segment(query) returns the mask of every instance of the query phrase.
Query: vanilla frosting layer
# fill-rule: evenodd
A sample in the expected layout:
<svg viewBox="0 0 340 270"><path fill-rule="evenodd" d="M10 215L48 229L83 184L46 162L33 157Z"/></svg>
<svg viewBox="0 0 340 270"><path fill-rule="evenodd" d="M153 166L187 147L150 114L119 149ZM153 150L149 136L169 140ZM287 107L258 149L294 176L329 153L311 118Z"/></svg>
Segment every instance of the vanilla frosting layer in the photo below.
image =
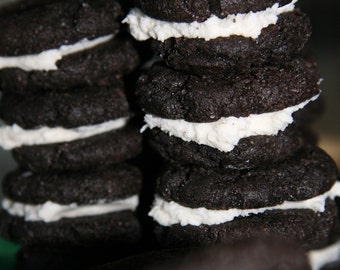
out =
<svg viewBox="0 0 340 270"><path fill-rule="evenodd" d="M36 205L25 204L18 202L11 201L10 199L6 198L2 201L2 208L7 211L10 215L14 216L23 217L27 221L42 221L47 223L57 221L63 218L74 218L88 216L93 216L122 211L127 210L135 211L136 207L138 206L139 200L138 195L135 195L126 199L109 202L102 200L99 201L94 204L86 205L78 205L77 203L73 203L69 205L62 205L49 201L45 202L44 204Z"/></svg>
<svg viewBox="0 0 340 270"><path fill-rule="evenodd" d="M150 38L161 41L165 40L172 37L179 38L183 37L188 38L201 38L206 40L214 39L220 37L227 37L235 35L256 39L261 33L262 29L276 23L280 14L291 11L295 8L295 4L298 0L294 0L290 3L281 7L276 2L273 6L262 11L228 15L227 17L222 19L214 15L209 18L205 21L200 23L196 21L191 23L177 22L171 22L154 19L145 14L137 8L132 9L123 22L129 24L130 32L136 40L146 40Z"/></svg>
<svg viewBox="0 0 340 270"><path fill-rule="evenodd" d="M313 270L318 270L320 269L327 264L340 260L340 241L339 241L335 243L334 244L322 249L317 250L313 250L307 253L312 269Z"/></svg>
<svg viewBox="0 0 340 270"><path fill-rule="evenodd" d="M332 188L328 192L310 199L302 201L286 201L281 204L275 206L250 209L240 209L234 208L226 210L210 210L204 207L196 208L191 208L183 206L173 201L168 202L157 196L156 197L152 209L148 214L162 226L170 226L176 224L183 226L189 225L198 226L202 224L209 225L215 225L232 221L233 220L238 217L246 217L253 214L260 214L267 211L297 209L309 209L318 212L324 212L325 210L326 199L329 198L333 199L337 196L340 196L340 182L336 182Z"/></svg>
<svg viewBox="0 0 340 270"><path fill-rule="evenodd" d="M194 142L212 147L224 152L230 152L238 143L240 139L252 136L263 135L277 135L278 131L283 131L289 124L293 123L293 119L292 114L305 106L310 102L318 98L319 94L312 98L297 105L286 108L280 111L258 114L252 114L247 117L221 117L218 121L207 123L196 123L190 122L180 119L166 119L147 114L144 119L146 124L142 129L143 132L146 128L154 129L153 128L157 127L171 136L175 136L180 138L185 141L194 141Z"/></svg>
<svg viewBox="0 0 340 270"><path fill-rule="evenodd" d="M30 71L37 70L45 71L58 70L56 63L65 56L87 50L109 41L115 36L111 34L91 40L85 38L74 44L70 45L63 45L56 49L52 49L44 51L38 54L26 55L20 56L0 57L0 69L9 68L19 68L26 71Z"/></svg>
<svg viewBox="0 0 340 270"><path fill-rule="evenodd" d="M52 128L48 127L44 127L36 129L28 130L23 129L19 126L15 124L11 126L6 126L0 127L0 145L3 149L8 150L25 145L39 145L57 143L74 141L75 140L83 139L110 131L122 128L127 124L129 117L124 117L94 125L85 126L69 129L61 127L56 127Z"/></svg>

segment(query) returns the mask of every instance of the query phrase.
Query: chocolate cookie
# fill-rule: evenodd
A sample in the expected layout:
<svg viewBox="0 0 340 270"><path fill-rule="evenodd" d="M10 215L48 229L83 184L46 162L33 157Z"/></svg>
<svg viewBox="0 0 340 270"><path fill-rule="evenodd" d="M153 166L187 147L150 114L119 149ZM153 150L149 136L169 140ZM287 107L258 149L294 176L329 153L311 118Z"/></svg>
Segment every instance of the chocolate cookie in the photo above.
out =
<svg viewBox="0 0 340 270"><path fill-rule="evenodd" d="M270 235L276 235L297 241L307 249L315 249L323 247L329 244L331 240L331 234L335 228L337 221L337 208L333 197L340 195L340 184L336 182L337 174L336 166L330 157L322 150L314 147L308 147L301 150L288 159L277 163L270 163L248 170L230 170L219 168L209 168L179 165L171 166L157 181L155 201L149 215L154 219L156 226L155 232L160 242L167 246L209 245L219 242L228 243L245 238Z"/></svg>
<svg viewBox="0 0 340 270"><path fill-rule="evenodd" d="M63 45L73 44L85 38L92 39L114 33L118 32L120 25L119 20L123 14L120 6L117 1L108 1L102 0L98 1L86 0L78 0L74 1L54 1L50 4L37 6L24 10L2 14L0 21L1 28L0 33L1 38L0 45L0 56L14 56L32 54L37 54L48 49L58 48Z"/></svg>
<svg viewBox="0 0 340 270"><path fill-rule="evenodd" d="M134 195L139 194L141 186L141 173L137 167L123 163L117 165L111 166L105 169L101 168L90 170L88 169L75 172L65 171L57 173L48 172L44 174L38 174L28 171L22 169L14 171L6 175L2 183L2 190L5 197L15 201L27 204L42 204L47 201L51 201L59 204L66 205L73 203L81 204L90 204L96 201L105 199L106 201L113 200L123 199Z"/></svg>
<svg viewBox="0 0 340 270"><path fill-rule="evenodd" d="M1 220L0 228L2 237L24 245L33 245L61 247L81 247L110 246L121 247L135 244L139 241L140 233L139 223L134 213L129 211L124 211L117 213L105 214L92 217L84 217L68 219L63 219L57 222L46 223L38 221L36 222L28 222L19 217L11 216L3 210L0 212Z"/></svg>
<svg viewBox="0 0 340 270"><path fill-rule="evenodd" d="M4 185L4 191L5 197L2 203L1 220L0 228L2 236L12 241L27 245L58 246L85 246L125 245L137 242L140 234L139 223L134 212L138 204L138 196L141 185L141 174L137 168L122 164L105 169L101 168L95 171L73 172L65 172L58 174L35 175L28 171L15 172L6 179Z"/></svg>
<svg viewBox="0 0 340 270"><path fill-rule="evenodd" d="M108 132L84 139L69 142L43 145L28 146L24 146L13 149L12 153L15 159L20 165L33 171L41 172L53 170L74 170L85 169L90 167L94 168L100 166L106 166L112 164L116 164L132 158L141 153L142 149L142 137L138 129L132 126Z"/></svg>
<svg viewBox="0 0 340 270"><path fill-rule="evenodd" d="M9 92L19 92L23 94L32 92L56 90L60 91L79 87L99 85L99 86L112 85L118 85L123 75L129 73L135 69L139 62L139 58L136 51L131 42L127 39L113 38L112 40L95 48L66 56L56 63L58 69L47 71L25 71L18 68L0 69L1 90Z"/></svg>
<svg viewBox="0 0 340 270"><path fill-rule="evenodd" d="M250 69L245 73L230 73L218 76L197 76L175 71L159 64L144 72L137 82L136 91L137 102L146 113L169 119L182 119L192 122L212 122L224 117L232 116L239 117L281 110L298 104L317 95L320 91L318 85L319 77L317 73L315 63L301 58L296 58L292 60L277 66L268 66Z"/></svg>
<svg viewBox="0 0 340 270"><path fill-rule="evenodd" d="M71 128L90 125L97 124L121 117L127 117L130 113L128 104L121 84L114 86L91 86L69 90L64 92L59 92L58 90L46 92L40 92L28 95L22 94L4 93L0 102L0 114L5 123L9 125L17 124L24 129L32 129L44 126Z"/></svg>
<svg viewBox="0 0 340 270"><path fill-rule="evenodd" d="M300 209L295 209L280 211L271 211L260 214L237 218L231 222L224 223L217 225L201 225L197 226L189 225L183 226L177 224L167 227L156 225L155 232L158 239L165 246L170 247L211 245L218 243L232 243L244 239L258 237L262 237L274 235L298 242L304 249L308 250L321 248L329 244L329 236L334 228L335 224L337 210L334 201L328 200L326 210L321 213L317 213L312 210Z"/></svg>
<svg viewBox="0 0 340 270"><path fill-rule="evenodd" d="M286 201L303 201L320 195L330 190L336 181L337 177L337 169L333 160L322 150L318 148L312 147L302 149L288 159L281 162L264 164L256 168L245 170L228 170L220 168L209 168L190 166L172 166L159 177L157 181L156 192L160 197L169 202L174 201L180 205L192 208L204 207L208 209L216 209L225 210L233 208L246 209L251 209L278 205Z"/></svg>
<svg viewBox="0 0 340 270"><path fill-rule="evenodd" d="M163 42L155 40L151 41L152 47L166 62L170 66L174 68L185 72L203 75L227 73L231 71L242 71L254 66L260 66L287 61L291 56L296 54L301 51L311 34L311 25L307 16L299 11L294 11L279 15L278 22L274 25L270 25L262 30L260 35L256 39L234 35L225 38L219 37L211 40L182 38L169 38Z"/></svg>
<svg viewBox="0 0 340 270"><path fill-rule="evenodd" d="M160 2L153 0L136 0L136 6L138 7L145 13L151 17L161 20L176 22L191 22L196 21L201 22L207 19L213 15L217 16L220 18L224 18L231 14L254 12L262 10L272 6L277 3L281 6L287 4L292 1L284 0L277 1L273 0L249 1L242 1L238 0L234 1L224 1L216 0L212 1L204 0L195 1L181 0L168 0Z"/></svg>
<svg viewBox="0 0 340 270"><path fill-rule="evenodd" d="M207 167L219 167L237 169L242 169L254 167L267 163L275 162L282 160L295 153L298 149L304 145L305 137L296 127L291 126L273 136L259 135L241 139L232 151L228 152L224 152L212 147L194 142L187 142L176 136L171 136L157 128L152 129L148 140L151 146L165 159L173 163L189 164Z"/></svg>

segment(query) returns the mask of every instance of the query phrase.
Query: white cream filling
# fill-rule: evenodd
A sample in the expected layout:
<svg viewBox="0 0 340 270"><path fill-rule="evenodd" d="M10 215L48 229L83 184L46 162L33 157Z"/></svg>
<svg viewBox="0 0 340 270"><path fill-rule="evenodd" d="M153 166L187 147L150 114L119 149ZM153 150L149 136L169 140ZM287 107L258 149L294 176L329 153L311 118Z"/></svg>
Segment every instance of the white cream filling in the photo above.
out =
<svg viewBox="0 0 340 270"><path fill-rule="evenodd" d="M334 199L336 196L340 196L340 182L336 182L332 188L328 192L310 199L302 201L286 201L281 204L275 206L250 209L240 209L234 208L226 210L210 210L204 207L196 208L191 208L183 206L173 201L168 202L157 196L155 198L154 204L149 214L153 219L163 226L170 226L176 224L183 226L189 225L198 226L202 224L209 225L215 225L232 221L233 220L238 217L246 217L250 215L263 213L267 211L295 209L309 209L318 212L324 212L326 200L328 198Z"/></svg>
<svg viewBox="0 0 340 270"><path fill-rule="evenodd" d="M327 264L330 263L340 260L340 240L332 245L329 246L322 249L317 250L313 250L307 253L309 259L312 270L318 270L320 269Z"/></svg>
<svg viewBox="0 0 340 270"><path fill-rule="evenodd" d="M153 128L157 127L171 136L175 136L180 138L185 141L194 141L194 142L212 147L224 152L230 152L238 143L240 139L252 136L263 135L277 135L278 131L283 131L289 124L293 123L293 119L292 114L305 106L310 102L317 99L319 95L317 95L312 98L297 105L286 108L280 111L258 114L252 114L247 117L222 117L217 121L209 123L198 123L188 122L182 119L177 120L160 118L149 114L145 115L144 121L147 123L142 129L142 133L147 128L153 129Z"/></svg>
<svg viewBox="0 0 340 270"><path fill-rule="evenodd" d="M0 57L0 69L9 68L19 68L26 71L39 70L43 71L58 70L56 63L65 56L87 50L109 41L115 36L111 34L91 40L85 38L74 44L70 45L63 45L56 49L52 49L44 51L38 54L26 55L20 56Z"/></svg>
<svg viewBox="0 0 340 270"><path fill-rule="evenodd" d="M56 127L52 128L48 127L44 127L36 129L28 130L23 129L19 126L15 124L11 126L6 126L0 127L0 145L3 149L8 150L25 145L39 145L57 143L74 141L75 140L83 139L110 131L122 128L127 124L129 117L124 117L112 120L102 123L94 125L85 126L69 129L61 127Z"/></svg>
<svg viewBox="0 0 340 270"><path fill-rule="evenodd" d="M244 13L246 14L236 14L228 15L226 18L222 19L214 15L209 18L205 21L200 23L196 21L191 23L177 22L171 22L154 19L146 15L140 10L137 8L132 9L123 22L129 24L130 32L135 39L140 40L145 40L152 38L163 42L165 40L172 37L178 38L182 37L189 38L201 38L207 40L214 39L220 37L227 37L235 35L256 39L261 33L262 29L276 23L280 14L291 11L295 8L295 4L298 0L294 0L285 6L279 7L279 3L277 3L263 11Z"/></svg>
<svg viewBox="0 0 340 270"><path fill-rule="evenodd" d="M63 218L74 218L88 216L92 216L101 215L109 213L122 211L127 210L135 211L136 207L138 206L139 200L138 195L135 195L126 199L125 199L108 202L105 200L101 200L95 203L97 204L81 205L76 204L78 203L73 203L69 205L62 205L49 201L45 202L44 204L38 205L23 204L23 203L11 201L10 199L6 198L2 201L2 208L7 211L10 215L14 216L23 217L27 221L42 221L47 223L57 221Z"/></svg>

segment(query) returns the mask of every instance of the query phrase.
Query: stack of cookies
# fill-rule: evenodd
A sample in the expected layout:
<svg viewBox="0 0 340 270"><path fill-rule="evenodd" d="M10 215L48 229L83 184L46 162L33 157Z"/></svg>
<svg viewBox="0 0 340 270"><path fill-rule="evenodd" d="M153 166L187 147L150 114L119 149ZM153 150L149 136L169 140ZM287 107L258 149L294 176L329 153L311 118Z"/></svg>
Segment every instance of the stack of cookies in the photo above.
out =
<svg viewBox="0 0 340 270"><path fill-rule="evenodd" d="M73 0L69 1L52 1L48 4L22 6L0 16L0 76L2 96L0 103L0 115L5 124L0 129L0 144L4 149L11 150L19 168L3 180L3 199L0 222L1 236L26 246L58 247L92 247L117 246L121 248L135 244L140 238L140 225L135 213L138 204L141 185L141 172L131 160L141 152L141 135L135 123L127 98L124 79L138 66L139 57L131 41L120 33L121 20L124 15L119 4L113 0Z"/></svg>
<svg viewBox="0 0 340 270"><path fill-rule="evenodd" d="M157 180L155 201L149 214L156 223L155 234L164 247L200 246L218 243L233 243L246 239L275 236L292 240L307 251L320 249L333 243L332 235L337 223L337 210L334 198L340 195L340 184L337 180L337 168L331 158L304 136L302 124L295 121L295 113L300 112L300 118L306 106L319 98L319 76L314 62L300 55L312 31L308 17L295 7L296 0L232 1L138 0L136 9L132 9L124 21L129 24L131 34L138 40L151 39L151 47L162 58L142 74L137 83L136 95L138 103L145 113L145 133L149 132L151 145L168 163L168 167ZM325 260L339 259L339 246L333 246L333 255Z"/></svg>

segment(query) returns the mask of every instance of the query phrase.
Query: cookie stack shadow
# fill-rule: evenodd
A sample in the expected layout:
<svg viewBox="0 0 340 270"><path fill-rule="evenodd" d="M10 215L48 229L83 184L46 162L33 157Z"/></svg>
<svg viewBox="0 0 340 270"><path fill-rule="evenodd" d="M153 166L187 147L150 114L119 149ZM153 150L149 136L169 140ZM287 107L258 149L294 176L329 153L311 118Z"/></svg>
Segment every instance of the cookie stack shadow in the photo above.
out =
<svg viewBox="0 0 340 270"><path fill-rule="evenodd" d="M86 269L92 265L133 253L140 240L141 230L136 212L139 202L142 174L135 161L142 149L142 138L128 99L132 91L126 87L126 76L136 70L140 60L132 41L121 32L121 21L124 15L120 5L115 1L54 1L50 3L10 9L1 15L0 68L1 91L0 114L4 124L1 128L0 141L2 147L11 151L18 165L18 169L8 174L3 181L2 188L4 196L0 220L0 236L22 245L18 267L25 269Z"/></svg>
<svg viewBox="0 0 340 270"><path fill-rule="evenodd" d="M156 237L163 248L203 247L222 243L227 245L248 239L272 237L292 241L302 248L307 256L338 241L334 236L338 220L337 208L334 199L340 192L336 166L328 154L316 146L316 138L309 128L320 112L320 79L315 62L301 53L311 34L309 18L295 6L296 1L262 1L256 4L251 1L234 1L222 4L211 5L206 1L197 1L193 4L184 4L185 1L163 1L157 4L153 1L137 0L137 8L132 9L124 21L129 25L131 34L138 40L150 40L152 48L160 58L148 69L144 71L137 82L136 101L145 113L144 133L153 149L167 162L167 167L157 179L155 199L149 215L154 219ZM292 263L290 269L301 269Z"/></svg>

